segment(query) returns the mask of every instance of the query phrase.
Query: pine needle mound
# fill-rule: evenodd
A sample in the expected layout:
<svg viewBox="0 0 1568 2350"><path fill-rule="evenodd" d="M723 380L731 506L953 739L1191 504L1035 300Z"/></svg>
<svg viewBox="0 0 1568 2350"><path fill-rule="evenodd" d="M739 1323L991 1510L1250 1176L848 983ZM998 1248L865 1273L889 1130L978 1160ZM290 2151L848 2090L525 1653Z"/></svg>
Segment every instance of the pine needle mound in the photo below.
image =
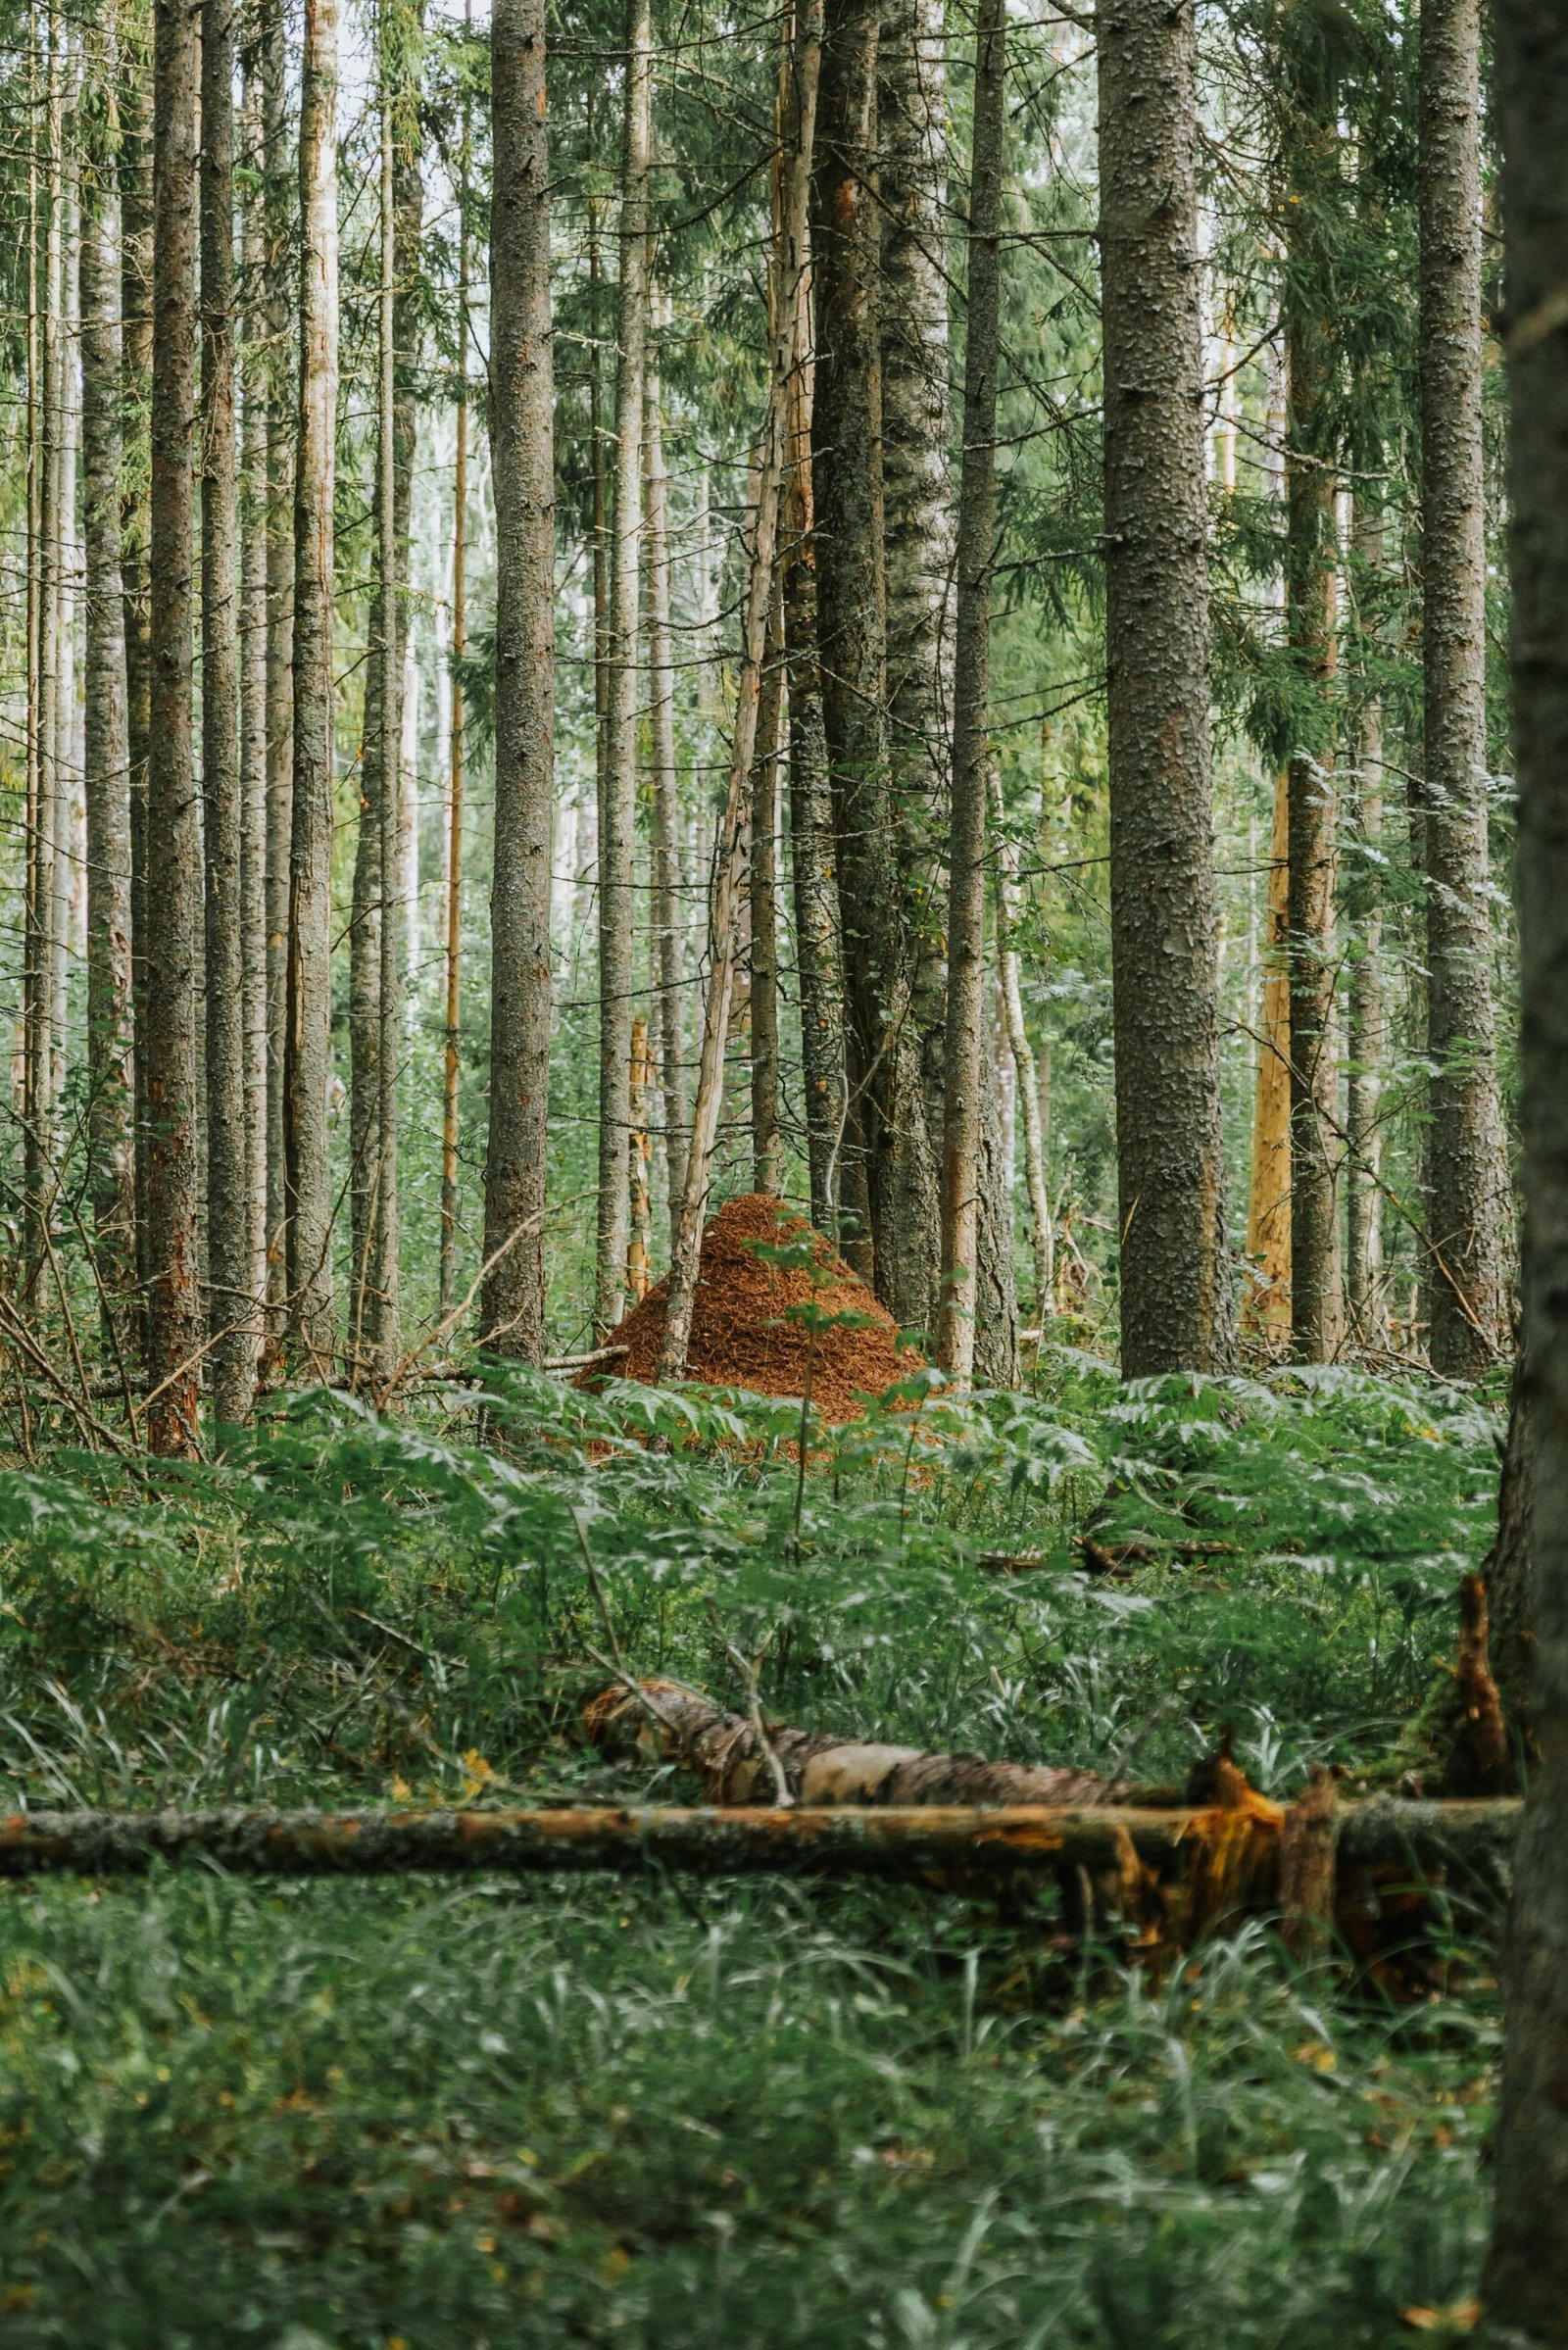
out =
<svg viewBox="0 0 1568 2350"><path fill-rule="evenodd" d="M729 1200L705 1228L686 1376L697 1383L778 1395L802 1395L810 1350L812 1403L830 1423L853 1419L867 1395L875 1396L922 1365L918 1351L901 1343L893 1319L826 1239L768 1195L751 1194ZM624 1316L608 1343L629 1349L613 1367L614 1375L657 1384L665 1323L667 1281L661 1281ZM776 1246L805 1240L813 1246L810 1265L781 1266L763 1260L748 1243ZM821 1314L855 1314L865 1322L817 1328L814 1339L802 1313L812 1306Z"/></svg>

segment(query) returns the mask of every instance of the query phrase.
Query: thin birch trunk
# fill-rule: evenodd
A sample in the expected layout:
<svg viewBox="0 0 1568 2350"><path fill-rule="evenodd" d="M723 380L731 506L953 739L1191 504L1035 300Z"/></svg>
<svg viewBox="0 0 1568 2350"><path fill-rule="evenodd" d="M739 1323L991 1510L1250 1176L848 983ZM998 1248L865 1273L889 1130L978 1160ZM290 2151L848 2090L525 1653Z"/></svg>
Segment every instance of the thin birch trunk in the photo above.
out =
<svg viewBox="0 0 1568 2350"><path fill-rule="evenodd" d="M627 1246L630 1045L634 984L638 595L641 537L641 455L647 318L647 226L652 62L649 0L629 0L626 23L625 90L620 206L613 524L611 547L609 695L599 824L599 942L600 995L599 1173L594 1328L601 1344L621 1317Z"/></svg>
<svg viewBox="0 0 1568 2350"><path fill-rule="evenodd" d="M139 1340L146 1350L151 1268L148 1208L150 1107L147 1068L148 1010L147 998L147 817L150 769L151 685L148 444L152 350L153 57L126 26L121 90L122 319L124 410L128 462L122 510L122 575L123 584L129 774L131 969L133 1043L133 1158Z"/></svg>
<svg viewBox="0 0 1568 2350"><path fill-rule="evenodd" d="M202 753L206 910L207 1222L214 1412L219 1424L241 1424L251 1413L256 1344L252 1323L250 1188L245 1078L245 962L242 902L244 826L239 757L238 582L236 474L234 219L232 92L235 59L232 0L201 0L201 116Z"/></svg>
<svg viewBox="0 0 1568 2350"><path fill-rule="evenodd" d="M459 1080L461 1071L461 970L462 866L465 802L465 700L461 666L466 648L467 379L466 375L467 248L466 229L460 230L460 313L463 338L457 386L451 622L451 688L447 809L447 866L444 916L444 1042L442 1110L442 1168L439 1295L443 1314L451 1309L456 1294Z"/></svg>
<svg viewBox="0 0 1568 2350"><path fill-rule="evenodd" d="M978 1254L987 1094L985 924L987 809L990 761L988 723L991 591L996 524L996 431L1000 319L1002 180L1005 113L1005 0L982 0L977 23L968 234L968 272L962 458L956 548L957 582L944 1081L941 1294L938 1307L937 1361L960 1393L972 1384L975 1356Z"/></svg>
<svg viewBox="0 0 1568 2350"><path fill-rule="evenodd" d="M54 946L56 900L55 856L61 784L59 768L61 499L64 155L60 18L51 9L47 36L44 113L47 176L43 240L38 457L39 475L37 598L36 783L29 850L30 879L26 959L26 1129L24 1144L27 1281L35 1282L48 1246L58 1155L55 1127Z"/></svg>
<svg viewBox="0 0 1568 2350"><path fill-rule="evenodd" d="M550 201L544 0L499 0L492 17L494 172L491 218L492 451L497 535L496 812L492 897L490 1120L485 1176L485 1280L481 1314L488 1345L535 1365L544 1358L545 1296L543 1253L552 991L550 920L554 795L554 389L550 268Z"/></svg>
<svg viewBox="0 0 1568 2350"><path fill-rule="evenodd" d="M338 0L307 0L299 147L301 234L299 422L295 486L295 581L293 626L293 767L285 1076L288 1310L310 1374L325 1377L335 1350L331 1252L332 1228L326 1095L330 1069L331 894L334 764L333 750L334 486L338 340L336 145Z"/></svg>
<svg viewBox="0 0 1568 2350"><path fill-rule="evenodd" d="M149 1309L149 1444L154 1451L179 1455L196 1449L200 1384L197 1359L204 1332L198 1285L197 1088L197 945L201 885L193 735L195 498L191 423L197 405L198 110L200 77L199 21L185 0L155 0L151 537L151 720L147 836L147 1007Z"/></svg>
<svg viewBox="0 0 1568 2350"><path fill-rule="evenodd" d="M121 206L116 174L118 128L115 77L118 63L111 48L100 60L102 113L96 148L83 172L81 264L83 519L85 577L85 796L87 842L87 1025L92 1213L99 1274L109 1298L127 1298L135 1287L134 1075L132 1054L129 767L120 495L122 463Z"/></svg>
<svg viewBox="0 0 1568 2350"><path fill-rule="evenodd" d="M285 1099L293 756L293 640L294 542L292 512L296 430L288 348L292 316L290 285L296 259L294 209L298 194L288 171L283 0L260 0L260 54L263 122L263 162L267 241L264 293L269 361L267 422L266 902L267 949L267 1228L269 1330L276 1341L286 1319L288 1204Z"/></svg>
<svg viewBox="0 0 1568 2350"><path fill-rule="evenodd" d="M1381 698L1366 676L1370 633L1363 613L1356 612L1356 631L1361 672L1351 754L1351 822L1361 855L1345 895L1352 956L1349 982L1347 1091L1347 1306L1353 1334L1362 1346L1381 1347L1387 1341L1386 1297L1382 1257L1382 1101L1388 1033L1382 962L1382 887L1378 864L1383 808L1383 713ZM1384 518L1374 498L1356 492L1351 530L1357 601L1365 597L1383 561Z"/></svg>
<svg viewBox="0 0 1568 2350"><path fill-rule="evenodd" d="M671 645L668 480L662 446L662 392L657 365L649 365L645 386L645 619L650 676L650 728L654 812L652 908L659 1027L660 1083L663 1101L663 1135L671 1247L678 1231L689 1120L686 1077L678 903L680 876L678 781L674 733L674 670Z"/></svg>

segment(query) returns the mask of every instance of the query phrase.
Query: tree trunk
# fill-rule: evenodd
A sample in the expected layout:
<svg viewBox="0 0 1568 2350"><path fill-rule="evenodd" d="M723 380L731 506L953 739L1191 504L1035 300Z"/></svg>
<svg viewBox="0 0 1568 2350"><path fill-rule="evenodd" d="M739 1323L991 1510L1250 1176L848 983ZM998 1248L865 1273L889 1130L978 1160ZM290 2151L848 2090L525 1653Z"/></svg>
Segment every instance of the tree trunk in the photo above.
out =
<svg viewBox="0 0 1568 2350"><path fill-rule="evenodd" d="M756 749L751 778L748 877L750 919L750 965L749 978L751 1103L755 1192L776 1197L783 1193L784 1168L780 1103L777 977L777 883L778 787L783 710L782 610L775 593L761 683Z"/></svg>
<svg viewBox="0 0 1568 2350"><path fill-rule="evenodd" d="M1288 1342L1291 1316L1291 1187L1289 910L1289 776L1283 768L1274 778L1262 951L1246 1251L1249 1266L1243 1320L1272 1352Z"/></svg>
<svg viewBox="0 0 1568 2350"><path fill-rule="evenodd" d="M244 977L243 1010L249 1291L259 1317L268 1292L267 1229L268 1186L267 823L268 416L269 362L264 292L267 241L262 189L253 178L243 202L243 253L251 299L245 321L245 361L241 388L242 538L240 591L240 680L241 919ZM263 154L263 111L258 47L254 40L244 55L243 142L251 158Z"/></svg>
<svg viewBox="0 0 1568 2350"><path fill-rule="evenodd" d="M1519 1847L1505 1965L1506 2017L1492 2244L1482 2283L1489 2326L1497 2344L1559 2345L1568 2302L1568 2113L1562 2097L1568 2040L1568 995L1562 980L1568 957L1568 319L1563 301L1563 155L1568 152L1568 17L1526 0L1500 0L1494 15L1507 246L1513 691L1518 793L1526 1277L1525 1335L1536 1461L1533 1582L1535 1650L1533 1727L1544 1759L1532 1782Z"/></svg>
<svg viewBox="0 0 1568 2350"><path fill-rule="evenodd" d="M543 1245L552 984L550 946L554 681L554 401L549 264L549 195L544 0L501 0L491 19L495 157L491 237L492 449L498 542L495 845L491 907L492 957L490 1120L485 1188L484 1329L489 1346L531 1363L544 1354Z"/></svg>
<svg viewBox="0 0 1568 2350"><path fill-rule="evenodd" d="M240 1424L251 1414L255 1354L251 1297L250 1193L245 1092L245 966L242 905L243 811L239 759L238 589L236 483L234 211L232 92L235 57L232 0L201 0L201 38L202 587L202 750L206 913L207 1230L214 1413L219 1424Z"/></svg>
<svg viewBox="0 0 1568 2350"><path fill-rule="evenodd" d="M662 449L662 391L657 367L650 365L645 377L645 438L646 621L650 677L650 728L654 812L651 907L659 1022L660 1086L663 1098L665 1165L671 1246L678 1231L689 1124L682 1011L678 896L680 877L678 784L674 733L674 666L671 641L668 479Z"/></svg>
<svg viewBox="0 0 1568 2350"><path fill-rule="evenodd" d="M1509 1723L1529 1738L1532 1672L1531 1587L1534 1550L1536 1444L1531 1382L1522 1357L1516 1359L1510 1389L1510 1407L1499 1480L1497 1535L1485 1568L1490 1634L1491 1663Z"/></svg>
<svg viewBox="0 0 1568 2350"><path fill-rule="evenodd" d="M465 809L466 708L462 666L466 648L466 555L469 266L466 219L471 131L466 108L462 124L459 186L458 362L456 391L451 632L452 671L446 816L447 876L444 914L444 1024L441 1217L439 1258L439 1304L443 1317L452 1310L456 1295L458 1140L461 1024L462 864Z"/></svg>
<svg viewBox="0 0 1568 2350"><path fill-rule="evenodd" d="M1049 1101L1049 1042L1043 1070L1039 1068L1027 1031L1020 983L1020 958L1012 937L1017 918L1016 896L1018 854L1016 841L1005 837L1000 841L997 870L997 918L999 961L1008 1044L1013 1062L1017 1100L1023 1127L1025 1171L1031 1215L1031 1231L1036 1289L1035 1315L1043 1340L1054 1311L1054 1250L1048 1177L1046 1121L1041 1100ZM990 775L992 811L999 824L1003 814L1000 777L993 760Z"/></svg>
<svg viewBox="0 0 1568 2350"><path fill-rule="evenodd" d="M634 990L638 596L641 538L641 455L647 318L647 227L652 65L649 0L628 0L619 242L614 494L610 568L609 693L599 824L599 954L600 983L599 1180L594 1330L600 1344L621 1318L628 1234L627 1164L631 1026Z"/></svg>
<svg viewBox="0 0 1568 2350"><path fill-rule="evenodd" d="M808 220L823 45L818 9L808 0L801 37L793 49L792 141L785 166L772 322L768 399L759 443L754 532L743 601L741 659L725 803L717 843L710 935L710 971L679 1224L671 1258L659 1375L662 1383L684 1377L700 1265L710 1159L722 1102L724 1063L736 955L747 792L757 753L759 710L769 612L773 609L775 568L801 283L808 266Z"/></svg>
<svg viewBox="0 0 1568 2350"><path fill-rule="evenodd" d="M1215 894L1209 787L1208 633L1201 340L1197 255L1195 56L1192 8L1129 0L1100 21L1100 113L1102 297L1104 344L1107 703L1123 1375L1227 1368L1232 1354L1232 1303L1225 1235L1219 1100Z"/></svg>
<svg viewBox="0 0 1568 2350"><path fill-rule="evenodd" d="M196 1450L202 1320L198 1287L196 1122L197 941L201 877L195 796L192 697L194 531L193 418L197 392L197 116L200 76L199 20L184 0L156 0L150 561L157 592L150 601L151 716L148 814L147 957L148 1216L150 1272L148 1442L158 1453L187 1453Z"/></svg>
<svg viewBox="0 0 1568 2350"><path fill-rule="evenodd" d="M51 8L48 25L44 133L47 173L43 248L39 396L35 698L32 715L34 785L28 852L28 880L24 975L25 1087L24 1183L27 1283L35 1283L50 1244L59 1160L55 1086L58 1053L53 984L56 920L56 849L62 792L59 759L61 569L63 529L61 450L64 436L63 280L64 141L60 18Z"/></svg>
<svg viewBox="0 0 1568 2350"><path fill-rule="evenodd" d="M1382 1101L1388 1034L1382 968L1382 885L1379 862L1383 806L1383 713L1380 694L1367 681L1369 631L1359 611L1355 620L1360 671L1351 757L1352 822L1357 845L1364 852L1344 894L1351 953L1347 1087L1347 1225L1346 1298L1351 1330L1361 1345L1379 1348L1387 1343L1387 1314L1382 1248ZM1383 554L1384 519L1373 498L1358 491L1351 524L1358 603L1373 589Z"/></svg>
<svg viewBox="0 0 1568 2350"><path fill-rule="evenodd" d="M1294 0L1285 21L1289 44L1285 73L1293 113L1288 165L1291 186L1284 314L1288 401L1286 590L1288 639L1299 687L1288 786L1292 1287L1292 1351L1298 1360L1330 1360L1342 1339L1338 1206L1338 1093L1335 1043L1336 945L1333 931L1337 813L1330 735L1329 688L1335 671L1337 596L1335 328L1330 219L1340 171L1336 29L1308 0Z"/></svg>
<svg viewBox="0 0 1568 2350"><path fill-rule="evenodd" d="M924 1115L934 1165L940 1167L948 983L944 930L954 708L956 534L950 453L946 32L942 0L881 0L877 65L876 153L881 220L879 316L882 403L889 745L914 1024L918 1038ZM939 1223L932 1224L928 1320L937 1312L941 1267Z"/></svg>
<svg viewBox="0 0 1568 2350"><path fill-rule="evenodd" d="M291 318L290 282L296 255L293 217L295 198L287 166L283 0L259 0L267 247L264 293L269 347L266 693L267 698L266 867L267 983L267 1229L270 1329L283 1329L288 1283L288 1185L285 1130L290 867L293 815L293 626L294 554L292 511L296 428L288 349Z"/></svg>
<svg viewBox="0 0 1568 2350"><path fill-rule="evenodd" d="M127 1301L136 1286L128 749L120 488L122 462L121 204L114 171L118 122L111 58L105 61L104 113L95 152L84 166L81 214L81 336L85 649L84 670L89 1135L94 1246L107 1297Z"/></svg>
<svg viewBox="0 0 1568 2350"><path fill-rule="evenodd" d="M845 1253L904 1328L928 1329L936 1306L931 1278L940 1256L935 1178L922 1092L887 742L882 394L878 314L880 239L876 164L877 0L834 0L824 18L820 116L811 225L817 352L812 422L818 635L824 725L837 833L845 983L849 1121L841 1153Z"/></svg>
<svg viewBox="0 0 1568 2350"><path fill-rule="evenodd" d="M148 425L152 355L152 214L153 61L127 33L122 87L120 184L122 211L122 334L126 433L133 462L128 463L122 506L122 575L123 584L130 844L130 913L133 1050L133 1160L139 1340L147 1347L150 1270L148 1205L150 1108L147 1076L147 812L150 769L151 691Z"/></svg>
<svg viewBox="0 0 1568 2350"><path fill-rule="evenodd" d="M1494 957L1488 846L1485 488L1482 415L1481 0L1423 0L1420 32L1420 336L1425 817L1427 859L1428 1058L1431 1064L1428 1193L1432 1364L1444 1376L1474 1379L1490 1368L1504 1350L1508 1313L1504 1243L1509 1191L1497 1092L1491 972Z"/></svg>
<svg viewBox="0 0 1568 2350"><path fill-rule="evenodd" d="M335 1349L331 1261L332 1218L326 1099L330 1070L331 876L334 784L333 661L335 438L338 364L336 137L338 0L307 0L299 141L300 212L300 382L295 485L295 582L293 619L293 755L285 1074L285 1120L288 1308L290 1325L312 1377L326 1377Z"/></svg>
<svg viewBox="0 0 1568 2350"><path fill-rule="evenodd" d="M845 1063L843 956L832 798L824 728L818 638L811 436L813 377L809 277L803 271L798 298L789 408L789 462L784 495L781 580L788 677L788 799L802 1052L802 1074L812 1223L829 1238L837 1236L839 1143L849 1106ZM816 34L819 18L808 6L796 14L792 51Z"/></svg>
<svg viewBox="0 0 1568 2350"><path fill-rule="evenodd" d="M989 1069L985 1036L986 836L991 759L989 736L990 600L996 528L996 427L1000 320L1000 248L1005 103L1005 0L982 0L977 28L968 232L968 300L963 416L963 448L956 547L957 580L950 885L947 923L948 967L943 1137L942 1285L937 1337L937 1361L960 1391L972 1381L975 1355L978 1236Z"/></svg>

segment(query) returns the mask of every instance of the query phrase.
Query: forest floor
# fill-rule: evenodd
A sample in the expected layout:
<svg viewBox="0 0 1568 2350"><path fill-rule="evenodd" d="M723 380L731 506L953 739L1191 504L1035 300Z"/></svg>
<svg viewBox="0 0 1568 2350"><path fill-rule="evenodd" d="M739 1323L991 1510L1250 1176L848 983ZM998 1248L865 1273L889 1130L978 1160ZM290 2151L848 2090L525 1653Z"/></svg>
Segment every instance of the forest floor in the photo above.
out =
<svg viewBox="0 0 1568 2350"><path fill-rule="evenodd" d="M81 2350L458 2350L606 2342L661 2350L1149 2350L1228 2343L1309 2350L1459 2339L1473 2322L1498 2015L1488 1926L1452 1941L1442 1993L1399 2007L1339 1967L1296 1968L1263 1927L1202 1948L1160 1983L1061 1941L1049 1902L1027 1917L921 1889L699 1880L242 1883L194 1866L130 1883L0 1885L0 2339ZM612 1385L591 1395L521 1376L496 1392L480 1447L471 1395L454 1392L395 1426L335 1395L274 1407L239 1457L181 1471L74 1454L0 1475L0 1805L612 1800L692 1793L666 1771L610 1763L573 1735L608 1635L583 1560L587 1547L627 1662L739 1696L708 1604L743 1650L770 1636L762 1690L781 1719L939 1746L1175 1780L1228 1729L1254 1784L1285 1794L1322 1760L1377 1786L1433 1765L1457 1580L1491 1542L1500 1400L1338 1371L1121 1390L1102 1365L1057 1353L1028 1395L955 1405L911 1380L902 1406L819 1435L804 1485L792 1455L799 1406ZM1090 1516L1117 1574L1088 1574L1076 1537Z"/></svg>

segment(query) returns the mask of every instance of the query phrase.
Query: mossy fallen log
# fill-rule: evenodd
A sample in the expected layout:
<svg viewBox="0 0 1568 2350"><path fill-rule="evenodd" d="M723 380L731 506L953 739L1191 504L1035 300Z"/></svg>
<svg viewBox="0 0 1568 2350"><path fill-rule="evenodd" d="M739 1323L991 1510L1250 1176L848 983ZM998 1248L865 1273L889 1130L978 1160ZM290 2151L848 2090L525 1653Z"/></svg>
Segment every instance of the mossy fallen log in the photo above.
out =
<svg viewBox="0 0 1568 2350"><path fill-rule="evenodd" d="M238 1874L296 1877L477 1872L535 1874L678 1869L704 1874L796 1873L960 1885L1058 1874L1065 1864L1102 1876L1121 1869L1129 1849L1146 1869L1179 1877L1204 1843L1216 1807L909 1805L851 1806L657 1806L331 1811L227 1807L185 1811L42 1810L0 1817L0 1876L135 1874L162 1862L205 1862ZM1338 1816L1337 1860L1385 1869L1464 1871L1493 1884L1504 1875L1522 1805L1516 1800L1419 1802L1382 1798L1343 1807Z"/></svg>

